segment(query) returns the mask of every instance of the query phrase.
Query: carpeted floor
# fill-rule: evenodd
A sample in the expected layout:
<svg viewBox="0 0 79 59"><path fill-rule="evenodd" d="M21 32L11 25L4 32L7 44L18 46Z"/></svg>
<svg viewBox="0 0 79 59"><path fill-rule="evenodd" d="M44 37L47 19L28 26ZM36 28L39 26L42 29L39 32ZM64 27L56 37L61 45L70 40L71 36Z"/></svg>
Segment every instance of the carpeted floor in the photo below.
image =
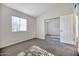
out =
<svg viewBox="0 0 79 59"><path fill-rule="evenodd" d="M34 45L36 45L48 51L49 52L50 52L57 56L74 56L78 55L77 48L78 47L68 44L66 44L55 41L51 40L53 41L51 42L47 40L37 39L30 39L32 40L25 41L11 46L6 47L1 50L2 54L2 55L15 56L20 52L25 50Z"/></svg>

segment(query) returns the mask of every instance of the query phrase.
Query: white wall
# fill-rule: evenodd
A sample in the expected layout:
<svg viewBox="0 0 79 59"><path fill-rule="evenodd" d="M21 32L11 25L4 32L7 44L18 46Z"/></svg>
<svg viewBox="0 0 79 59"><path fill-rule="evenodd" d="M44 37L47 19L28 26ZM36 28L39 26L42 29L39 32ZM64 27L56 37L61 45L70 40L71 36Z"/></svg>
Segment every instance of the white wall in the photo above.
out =
<svg viewBox="0 0 79 59"><path fill-rule="evenodd" d="M1 4L0 6L0 23L1 21ZM0 47L1 45L1 28L0 30ZM1 22L0 24L0 29L1 27Z"/></svg>
<svg viewBox="0 0 79 59"><path fill-rule="evenodd" d="M78 17L78 53L79 51L79 3L78 6L78 13L77 11L78 15L77 13Z"/></svg>
<svg viewBox="0 0 79 59"><path fill-rule="evenodd" d="M78 53L79 51L79 11L78 12ZM79 10L79 6L78 5L78 10Z"/></svg>
<svg viewBox="0 0 79 59"><path fill-rule="evenodd" d="M1 11L2 13L1 14L2 19L0 19L0 24L2 25L0 26L0 31L2 31L0 32L1 33L1 37L3 38L1 40L0 42L1 43L1 46L0 47L5 47L5 46L11 45L11 44L14 44L22 41L28 40L29 39L35 38L36 36L35 35L37 34L35 32L36 31L36 19L28 15L22 13L18 11L9 8L4 6L2 6L2 11ZM27 19L27 31L26 32L15 32L15 33L12 33L12 31L11 31L11 16L15 15L15 16L18 16ZM2 32L2 33L1 32Z"/></svg>
<svg viewBox="0 0 79 59"><path fill-rule="evenodd" d="M60 18L54 18L56 19L52 19L48 22L45 22L48 24L44 26L47 26L47 29L44 29L48 31L47 32L45 31L47 34L56 35L60 35Z"/></svg>
<svg viewBox="0 0 79 59"><path fill-rule="evenodd" d="M54 10L52 9L42 15L37 18L37 37L43 39L45 39L45 24L44 20L53 18L65 15L70 14L74 13L73 12L72 9L68 10L66 9L62 10L62 6L60 10L60 8Z"/></svg>

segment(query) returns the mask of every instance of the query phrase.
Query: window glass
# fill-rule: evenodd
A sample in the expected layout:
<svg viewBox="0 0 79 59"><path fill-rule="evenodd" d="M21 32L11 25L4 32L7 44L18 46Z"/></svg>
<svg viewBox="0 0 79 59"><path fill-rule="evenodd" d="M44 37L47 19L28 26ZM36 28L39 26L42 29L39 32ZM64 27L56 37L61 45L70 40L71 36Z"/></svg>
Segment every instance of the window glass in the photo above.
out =
<svg viewBox="0 0 79 59"><path fill-rule="evenodd" d="M27 29L26 24L27 26L27 20L19 17L13 16L12 17L12 32L17 32L22 31L26 31Z"/></svg>

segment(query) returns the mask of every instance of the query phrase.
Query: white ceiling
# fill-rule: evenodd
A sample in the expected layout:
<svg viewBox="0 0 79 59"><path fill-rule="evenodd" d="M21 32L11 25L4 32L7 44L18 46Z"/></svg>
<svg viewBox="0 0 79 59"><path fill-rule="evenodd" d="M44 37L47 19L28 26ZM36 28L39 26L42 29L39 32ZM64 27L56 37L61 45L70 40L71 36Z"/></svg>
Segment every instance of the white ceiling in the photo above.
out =
<svg viewBox="0 0 79 59"><path fill-rule="evenodd" d="M58 12L57 8L61 9L62 7L62 11L64 9L72 10L73 8L73 4L72 3L68 4L69 3L65 4L67 3L60 4L52 3L6 3L2 4L4 5L17 10L21 12L22 12L34 17L39 17L37 16L41 15L49 10L53 9L52 10L54 13L53 8L55 11L55 8Z"/></svg>

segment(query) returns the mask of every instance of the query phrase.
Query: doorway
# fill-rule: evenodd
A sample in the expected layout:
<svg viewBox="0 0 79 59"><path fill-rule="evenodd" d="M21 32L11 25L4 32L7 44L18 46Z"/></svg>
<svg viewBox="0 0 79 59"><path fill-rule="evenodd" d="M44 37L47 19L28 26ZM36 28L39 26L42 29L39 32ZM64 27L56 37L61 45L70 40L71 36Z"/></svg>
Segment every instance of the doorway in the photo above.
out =
<svg viewBox="0 0 79 59"><path fill-rule="evenodd" d="M52 40L60 42L60 17L58 17L54 18L45 20L45 38L46 40L50 40L51 41Z"/></svg>

